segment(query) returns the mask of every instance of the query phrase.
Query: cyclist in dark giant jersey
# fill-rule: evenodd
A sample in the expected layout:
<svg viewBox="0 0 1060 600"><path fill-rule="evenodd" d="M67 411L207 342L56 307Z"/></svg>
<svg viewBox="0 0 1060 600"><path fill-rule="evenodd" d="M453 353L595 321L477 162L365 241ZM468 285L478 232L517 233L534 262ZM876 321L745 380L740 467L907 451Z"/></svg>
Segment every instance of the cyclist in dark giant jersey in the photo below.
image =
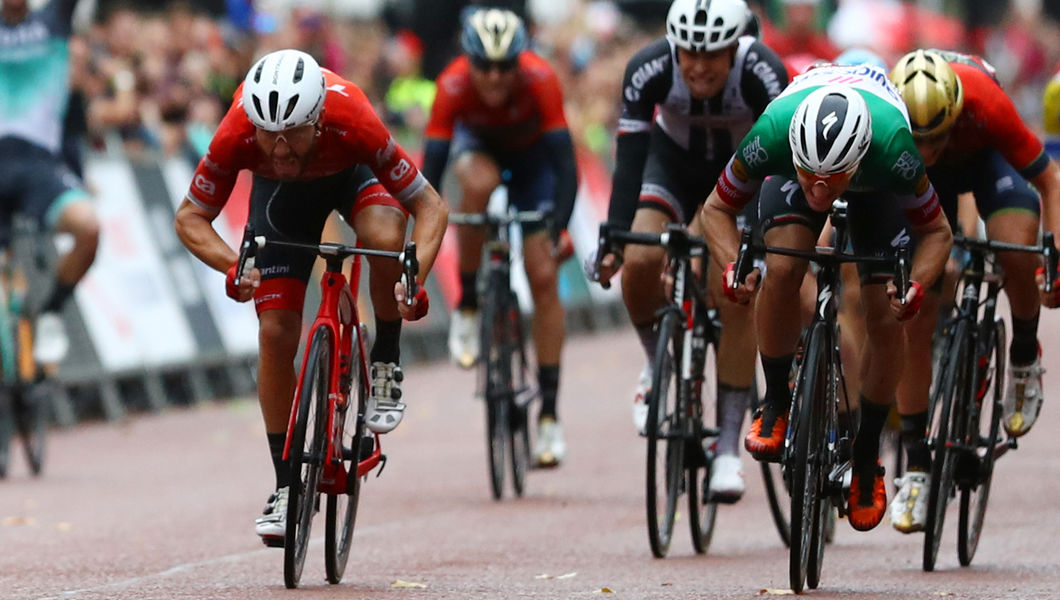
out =
<svg viewBox="0 0 1060 600"><path fill-rule="evenodd" d="M59 259L52 289L39 309L33 354L39 363L57 363L64 357L68 348L68 340L59 314L75 287L93 263L98 245L99 223L81 180L65 165L60 154L63 126L69 95L69 39L76 0L53 0L39 10L31 11L26 0L3 0L0 6L0 228L5 239L14 214L24 214L38 221L45 230L69 233L75 241L72 249ZM9 240L0 238L5 246Z"/></svg>
<svg viewBox="0 0 1060 600"><path fill-rule="evenodd" d="M542 226L523 226L524 263L534 303L532 335L537 354L542 401L534 453L539 466L557 466L565 457L566 447L556 409L561 351L565 334L564 315L558 292L558 266L572 251L565 229L572 211L578 184L573 145L563 112L563 100L559 80L547 62L527 49L528 35L520 19L512 11L497 9L473 9L464 16L461 43L465 54L454 60L437 79L437 92L426 131L427 137L423 173L437 188L451 153L452 169L461 187L460 210L467 213L483 212L494 189L506 183L509 203L523 211L551 207L555 215L549 232ZM480 228L458 227L457 232L461 292L458 308L451 316L449 346L453 361L470 369L478 357L478 329L476 278L485 234Z"/></svg>
<svg viewBox="0 0 1060 600"><path fill-rule="evenodd" d="M782 450L791 399L789 375L801 328L797 295L808 263L804 260L772 254L766 256L766 277L753 271L745 285L734 288L732 271L739 240L735 218L760 186L760 215L767 245L812 250L834 200L841 195L847 200L851 239L855 252L886 254L913 233L918 239L911 272L912 285L902 305L886 268L861 268L861 294L867 337L860 364L862 376L860 395L861 423L853 448L849 522L857 530L875 528L886 511L886 492L879 457L879 436L893 401L904 360L900 321L915 315L924 292L941 274L953 242L950 229L913 141L904 103L882 69L870 65L817 67L794 79L782 95L772 103L743 140L699 214L715 261L726 268L723 282L727 296L744 303L757 291L756 330L767 387L764 409L755 417L744 444L757 459L772 459Z"/></svg>
<svg viewBox="0 0 1060 600"><path fill-rule="evenodd" d="M226 276L226 292L240 303L253 299L259 320L258 390L276 478L276 490L269 498L264 515L256 521L256 531L270 546L285 535L286 505L292 476L282 456L296 381L294 362L301 334L303 301L314 258L304 253L268 245L258 253L255 269L236 282L238 254L215 232L212 223L226 203L242 168L254 173L248 220L258 236L307 243L319 243L326 218L334 209L352 226L362 246L398 252L404 247L408 214L416 218L410 238L416 242L420 284L425 280L435 260L447 223L447 208L378 118L364 94L356 85L320 67L310 55L296 50L282 50L265 55L250 69L197 168L186 197L177 212L175 226L181 240L196 257ZM377 335L371 350L372 382L365 418L369 430L384 434L398 425L403 415L399 345L402 320L425 316L429 299L421 286L412 306L406 306L400 266L396 261L369 258L371 295Z"/></svg>
<svg viewBox="0 0 1060 600"><path fill-rule="evenodd" d="M674 0L667 16L667 33L636 53L626 67L608 220L615 227L639 232L660 233L672 222L688 224L711 189L737 143L787 83L787 73L777 54L754 38L743 35L750 15L744 0ZM717 418L722 430L706 495L716 501L735 501L743 495L744 483L739 452L740 430L750 402L755 359L750 307L716 301L723 324L717 367L718 387ZM648 359L634 394L634 423L642 432L647 416L646 399L652 379L650 363L657 343L656 312L666 302L659 276L664 263L662 248L631 245L619 256L604 256L598 279L607 282L623 262L622 287L625 304ZM748 216L754 217L755 206L749 205ZM712 268L712 277L717 280L721 273Z"/></svg>
<svg viewBox="0 0 1060 600"><path fill-rule="evenodd" d="M898 62L890 75L908 106L914 139L952 226L956 226L957 196L972 191L989 238L1028 246L1037 243L1041 214L1044 209L1046 230L1060 231L1060 169L1051 161L1034 133L1024 124L1015 107L993 76L993 69L978 57L934 50L917 50L906 55ZM901 481L901 489L892 504L891 520L895 528L906 533L921 530L925 527L931 456L925 438L928 415L932 337L938 315L939 293L927 295L923 312L906 327L908 368L899 389L898 402L908 469ZM1005 290L1010 305L1012 325L1007 386L1003 402L1002 424L1010 436L1025 435L1037 417L1042 401L1041 349L1037 337L1040 304L1055 306L1059 298L1039 296L1034 276L1041 259L1031 254L1001 252L997 257L1006 275Z"/></svg>

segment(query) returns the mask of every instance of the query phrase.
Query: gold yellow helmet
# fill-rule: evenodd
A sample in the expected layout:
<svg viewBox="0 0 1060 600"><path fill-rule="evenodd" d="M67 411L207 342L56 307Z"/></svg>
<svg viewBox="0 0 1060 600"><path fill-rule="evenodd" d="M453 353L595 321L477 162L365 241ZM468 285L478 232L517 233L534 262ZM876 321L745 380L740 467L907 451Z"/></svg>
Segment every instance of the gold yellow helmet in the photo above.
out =
<svg viewBox="0 0 1060 600"><path fill-rule="evenodd" d="M899 60L890 74L890 78L897 88L907 106L913 135L917 138L931 137L945 133L954 124L963 107L963 90L961 82L955 71L940 53L930 50L916 50L905 55Z"/></svg>

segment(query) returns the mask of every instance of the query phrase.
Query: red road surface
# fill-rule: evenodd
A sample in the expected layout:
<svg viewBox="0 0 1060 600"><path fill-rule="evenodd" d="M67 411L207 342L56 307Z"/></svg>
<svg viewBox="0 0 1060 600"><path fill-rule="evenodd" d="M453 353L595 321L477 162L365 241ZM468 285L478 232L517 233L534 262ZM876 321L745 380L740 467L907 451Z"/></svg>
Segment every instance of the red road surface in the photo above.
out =
<svg viewBox="0 0 1060 600"><path fill-rule="evenodd" d="M324 582L322 515L317 517L301 590L283 589L282 551L263 548L251 528L273 481L257 403L247 399L133 417L122 423L95 423L54 433L44 476L32 479L18 453L7 481L0 481L0 598L142 599L209 598L595 598L609 590L621 598L767 598L788 588L787 554L770 520L756 464L745 458L750 490L739 504L720 510L714 541L706 557L693 554L685 520L679 521L669 558L651 558L644 524L644 442L633 433L629 395L643 359L631 330L571 341L565 356L560 408L570 447L569 461L560 470L530 473L526 498L493 502L488 491L482 405L471 397L474 376L443 364L410 367L405 388L410 408L404 424L386 438L387 470L364 485L353 554L343 583L334 587ZM959 568L956 553L956 506L951 507L937 573L920 572L922 534L900 535L885 522L871 533L858 533L840 521L836 543L827 549L821 588L806 595L815 598L1060 598L1060 485L1060 401L1060 346L1049 334L1060 329L1060 312L1043 317L1047 402L1035 430L998 464L985 531L972 568ZM398 587L400 580L425 587Z"/></svg>

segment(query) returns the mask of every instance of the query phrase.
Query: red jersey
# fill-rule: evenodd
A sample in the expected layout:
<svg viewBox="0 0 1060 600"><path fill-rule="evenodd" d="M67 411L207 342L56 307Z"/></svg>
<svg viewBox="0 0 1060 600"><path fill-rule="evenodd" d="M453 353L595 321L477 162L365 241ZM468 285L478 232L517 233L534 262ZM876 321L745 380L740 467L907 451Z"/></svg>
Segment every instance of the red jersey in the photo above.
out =
<svg viewBox="0 0 1060 600"><path fill-rule="evenodd" d="M961 163L964 159L985 149L997 150L1021 175L1029 179L1039 174L1046 166L1043 144L1021 119L1014 104L984 66L975 61L975 57L962 57L952 58L947 54L947 59L962 83L964 100L963 109L952 127L950 140L940 159L940 164L948 166Z"/></svg>
<svg viewBox="0 0 1060 600"><path fill-rule="evenodd" d="M476 92L470 78L470 65L467 56L460 56L450 63L437 79L437 91L426 132L428 138L448 141L452 140L455 123L459 122L491 149L505 151L525 149L537 142L545 132L567 128L563 110L563 99L559 79L545 60L528 50L519 54L518 65L518 79L507 103L499 108L486 107Z"/></svg>
<svg viewBox="0 0 1060 600"><path fill-rule="evenodd" d="M316 150L299 179L310 180L333 174L360 164L368 166L388 192L400 201L404 201L421 190L427 183L409 156L393 139L361 90L354 84L324 69L327 88ZM239 170L246 169L267 178L275 178L271 163L256 142L254 125L248 120L243 107L242 84L234 94L233 103L215 133L207 153L199 162L187 198L207 211L220 212L234 187Z"/></svg>

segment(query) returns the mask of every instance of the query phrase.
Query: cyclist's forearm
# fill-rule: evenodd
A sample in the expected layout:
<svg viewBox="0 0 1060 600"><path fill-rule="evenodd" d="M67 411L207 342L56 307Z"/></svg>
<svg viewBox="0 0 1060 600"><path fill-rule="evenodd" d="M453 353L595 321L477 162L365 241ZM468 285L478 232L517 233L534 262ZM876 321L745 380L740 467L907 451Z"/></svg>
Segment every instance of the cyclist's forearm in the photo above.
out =
<svg viewBox="0 0 1060 600"><path fill-rule="evenodd" d="M417 259L419 263L419 273L417 279L420 284L424 283L437 257L448 222L448 208L433 187L428 185L418 192L410 199L409 207L414 220L411 238L417 245Z"/></svg>
<svg viewBox="0 0 1060 600"><path fill-rule="evenodd" d="M545 140L549 148L556 176L553 223L553 234L557 234L560 230L566 229L574 208L578 185L578 176L576 158L572 140L568 130L564 130L546 133Z"/></svg>
<svg viewBox="0 0 1060 600"><path fill-rule="evenodd" d="M201 261L218 271L224 273L238 259L238 255L218 234L212 225L212 218L205 214L193 204L186 200L177 211L174 225L178 237L188 250Z"/></svg>
<svg viewBox="0 0 1060 600"><path fill-rule="evenodd" d="M1060 168L1055 161L1051 161L1042 173L1030 180L1041 193L1042 219L1042 226L1044 230L1060 234Z"/></svg>
<svg viewBox="0 0 1060 600"><path fill-rule="evenodd" d="M910 274L910 279L919 283L926 289L933 285L943 271L950 254L953 242L952 233L947 220L941 212L931 223L915 227L914 230L918 237L918 243Z"/></svg>
<svg viewBox="0 0 1060 600"><path fill-rule="evenodd" d="M736 260L740 242L740 236L736 224L736 217L731 208L722 201L715 190L710 195L697 213L696 219L699 227L708 243L709 249L715 263L722 269L729 263Z"/></svg>

